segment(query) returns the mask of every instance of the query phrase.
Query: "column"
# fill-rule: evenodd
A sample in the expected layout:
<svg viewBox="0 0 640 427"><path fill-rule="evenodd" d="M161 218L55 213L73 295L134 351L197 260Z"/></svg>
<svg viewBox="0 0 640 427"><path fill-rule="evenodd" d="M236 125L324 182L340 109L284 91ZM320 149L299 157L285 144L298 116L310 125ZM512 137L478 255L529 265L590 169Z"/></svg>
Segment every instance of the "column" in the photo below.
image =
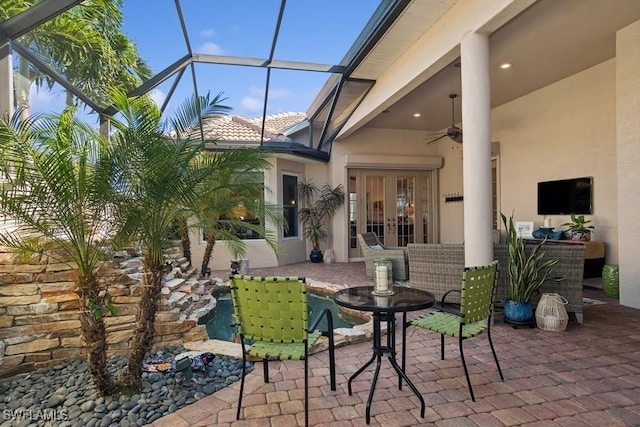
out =
<svg viewBox="0 0 640 427"><path fill-rule="evenodd" d="M9 43L6 43L0 47L0 115L4 117L10 117L13 113L13 72L11 48Z"/></svg>
<svg viewBox="0 0 640 427"><path fill-rule="evenodd" d="M640 275L640 264L638 260L638 253L640 230L640 224L638 217L640 202L638 163L640 158L640 93L640 50L640 20L618 31L616 38L616 117L617 165L618 259L612 258L613 252L607 255L607 262L619 265L620 304L640 310L640 287L637 280Z"/></svg>
<svg viewBox="0 0 640 427"><path fill-rule="evenodd" d="M487 265L493 260L491 168L490 92L489 45L488 35L473 32L465 35L461 42L461 64L463 152L464 224L465 266Z"/></svg>

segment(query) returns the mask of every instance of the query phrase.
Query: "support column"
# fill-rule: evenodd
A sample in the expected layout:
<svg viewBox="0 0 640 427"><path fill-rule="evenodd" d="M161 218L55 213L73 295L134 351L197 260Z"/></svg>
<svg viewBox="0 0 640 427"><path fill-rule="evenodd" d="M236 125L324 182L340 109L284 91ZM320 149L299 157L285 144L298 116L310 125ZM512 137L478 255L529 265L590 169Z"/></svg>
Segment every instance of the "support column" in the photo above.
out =
<svg viewBox="0 0 640 427"><path fill-rule="evenodd" d="M466 33L461 42L461 71L463 135L463 169L465 266L488 265L494 258L493 254L491 169L490 90L489 47L488 34Z"/></svg>
<svg viewBox="0 0 640 427"><path fill-rule="evenodd" d="M14 103L13 94L13 69L11 48L9 43L6 43L0 47L0 116L5 117L11 117L13 113L13 107Z"/></svg>
<svg viewBox="0 0 640 427"><path fill-rule="evenodd" d="M640 52L638 48L640 41L640 20L618 31L616 39L616 119L617 163L618 260L612 259L608 253L607 262L619 265L620 304L640 310L640 288L638 280L640 273L640 263L638 263L638 255L640 228L638 213L640 206L638 163L640 159L640 122L638 113L640 108Z"/></svg>

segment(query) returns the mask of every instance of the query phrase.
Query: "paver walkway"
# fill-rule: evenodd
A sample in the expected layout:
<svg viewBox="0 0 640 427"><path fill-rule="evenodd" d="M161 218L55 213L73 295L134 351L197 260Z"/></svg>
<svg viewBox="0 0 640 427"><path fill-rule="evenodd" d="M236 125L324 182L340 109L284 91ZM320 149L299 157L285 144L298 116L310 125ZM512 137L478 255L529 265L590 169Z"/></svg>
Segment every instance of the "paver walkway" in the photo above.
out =
<svg viewBox="0 0 640 427"><path fill-rule="evenodd" d="M409 331L407 372L427 402L426 417L421 419L418 400L406 386L398 391L397 380L387 360L383 362L371 409L371 426L534 426L539 427L570 426L640 426L640 311L619 305L616 299L606 298L601 289L585 287L585 296L606 302L606 304L585 306L583 325L577 324L573 318L565 332L553 332L526 328L514 329L497 317L492 334L505 379L500 381L485 337L464 344L477 402L471 401L455 340L447 340L445 361L440 360L438 335L415 329ZM153 423L153 427L210 426L246 426L285 427L302 425L304 420L303 401L303 362L270 363L271 383L264 384L260 365L246 377L242 420L235 421L239 382ZM337 391L330 391L326 351L310 357L310 424L328 427L365 426L365 406L373 373L371 368L353 381L353 396L347 394L347 378L371 357L371 342L364 342L337 348ZM302 275L331 283L367 284L363 263L319 265L305 263L274 269L251 269L251 275ZM224 277L228 272L214 272Z"/></svg>

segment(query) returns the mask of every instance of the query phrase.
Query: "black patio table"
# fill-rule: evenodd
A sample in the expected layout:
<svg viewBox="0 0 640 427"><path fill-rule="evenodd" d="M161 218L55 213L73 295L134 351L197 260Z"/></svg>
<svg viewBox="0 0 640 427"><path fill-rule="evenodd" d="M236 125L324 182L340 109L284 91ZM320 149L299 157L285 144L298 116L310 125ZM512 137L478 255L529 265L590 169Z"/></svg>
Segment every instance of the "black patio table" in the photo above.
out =
<svg viewBox="0 0 640 427"><path fill-rule="evenodd" d="M400 390L403 378L421 402L421 418L425 413L425 403L423 397L398 364L396 360L395 341L395 314L425 309L431 307L436 299L432 293L418 289L396 285L392 287L393 295L373 295L374 286L351 287L343 289L335 293L334 298L337 305L360 311L369 311L373 313L373 354L370 360L354 373L348 380L348 394L352 394L351 382L376 360L376 367L369 394L366 407L366 423L370 424L370 409L380 369L382 356L386 356L398 375ZM387 336L386 345L382 345L381 323L385 320L387 328Z"/></svg>

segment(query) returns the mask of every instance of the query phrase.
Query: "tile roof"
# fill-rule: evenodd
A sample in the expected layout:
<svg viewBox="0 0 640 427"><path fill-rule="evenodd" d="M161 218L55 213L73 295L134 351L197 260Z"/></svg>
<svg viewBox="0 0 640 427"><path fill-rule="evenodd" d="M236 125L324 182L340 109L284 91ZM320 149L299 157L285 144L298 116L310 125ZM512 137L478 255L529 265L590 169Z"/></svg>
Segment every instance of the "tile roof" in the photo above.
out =
<svg viewBox="0 0 640 427"><path fill-rule="evenodd" d="M246 118L241 116L223 115L217 115L207 118L203 122L203 130L206 139L216 139L222 142L260 142L262 119L261 117L253 118ZM307 117L305 113L286 112L281 114L270 115L265 117L265 141L275 139L279 133L283 133L289 128L305 120Z"/></svg>

